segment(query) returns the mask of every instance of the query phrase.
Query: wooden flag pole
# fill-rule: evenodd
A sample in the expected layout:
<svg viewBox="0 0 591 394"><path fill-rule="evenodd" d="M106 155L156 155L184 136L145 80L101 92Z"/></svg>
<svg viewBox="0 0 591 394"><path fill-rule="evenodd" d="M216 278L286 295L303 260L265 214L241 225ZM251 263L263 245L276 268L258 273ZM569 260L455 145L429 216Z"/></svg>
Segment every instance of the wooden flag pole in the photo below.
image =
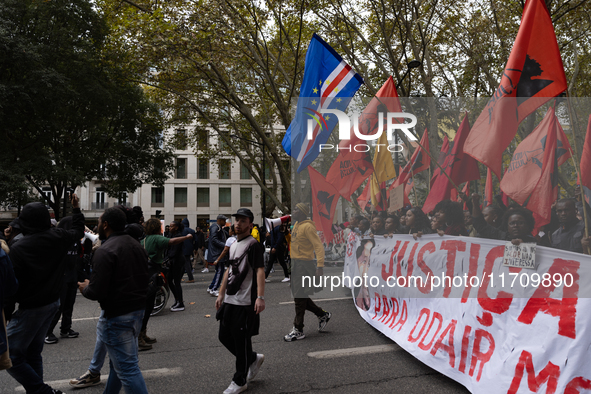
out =
<svg viewBox="0 0 591 394"><path fill-rule="evenodd" d="M418 201L418 199L416 191L414 176L414 171L411 171L411 175L413 184L412 187L413 187L413 191L415 199L415 202L416 206L419 206Z"/></svg>
<svg viewBox="0 0 591 394"><path fill-rule="evenodd" d="M573 164L578 179L581 180L579 167L580 159L578 153L576 137L575 132L575 116L570 102L570 98L567 90L566 94L566 98L569 114L571 121L571 131L573 139L574 147L574 155L571 148L571 159L573 160ZM586 206L586 202L584 196L584 192L581 184L580 186L581 190L581 197L583 209L583 215L585 227L585 237L588 238L589 236L589 225L587 217ZM589 246L586 253L591 254L591 249Z"/></svg>

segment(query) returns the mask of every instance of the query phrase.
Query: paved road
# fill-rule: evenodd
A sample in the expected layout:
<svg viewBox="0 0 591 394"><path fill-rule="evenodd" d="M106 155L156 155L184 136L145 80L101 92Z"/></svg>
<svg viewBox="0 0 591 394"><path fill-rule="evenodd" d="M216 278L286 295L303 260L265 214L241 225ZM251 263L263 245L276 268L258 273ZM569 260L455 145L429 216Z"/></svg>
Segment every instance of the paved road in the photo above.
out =
<svg viewBox="0 0 591 394"><path fill-rule="evenodd" d="M317 333L317 317L306 313L305 340L289 343L283 342L283 336L291 330L294 314L294 307L287 284L281 283L282 275L277 272L271 276L272 282L266 284L266 309L262 315L260 335L253 339L255 351L265 354L265 361L257 379L249 384L249 393L431 393L468 393L464 387L421 363L363 321L345 291L318 294L317 298L335 298L317 303L334 314L325 333ZM215 319L214 298L205 292L213 274L197 273L195 283L183 284L186 311L173 313L168 309L150 320L148 333L159 340L151 351L140 352L140 364L150 393L221 393L230 383L234 369L232 357L217 339L218 325ZM55 387L69 392L68 380L86 371L92 355L95 339L96 320L100 312L99 305L78 295L74 311L74 329L80 332L80 337L75 339L61 339L57 345L45 345L43 353L45 380ZM382 352L365 354L348 353L333 355L322 353L313 357L312 353L377 345ZM0 372L0 393L19 392L18 385L6 372ZM105 387L101 385L77 391L86 394L101 393ZM325 268L326 275L340 274L341 268ZM103 377L109 372L108 361L103 368Z"/></svg>

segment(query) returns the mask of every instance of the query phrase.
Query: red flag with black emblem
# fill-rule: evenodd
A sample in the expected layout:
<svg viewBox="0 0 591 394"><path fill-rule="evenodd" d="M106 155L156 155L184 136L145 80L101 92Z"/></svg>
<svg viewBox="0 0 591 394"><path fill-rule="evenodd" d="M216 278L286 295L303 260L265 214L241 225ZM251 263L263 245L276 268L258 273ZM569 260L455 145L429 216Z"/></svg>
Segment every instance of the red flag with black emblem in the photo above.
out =
<svg viewBox="0 0 591 394"><path fill-rule="evenodd" d="M580 182L582 191L586 201L590 204L591 198L591 115L590 115L581 159L580 166Z"/></svg>
<svg viewBox="0 0 591 394"><path fill-rule="evenodd" d="M553 107L550 107L547 112L544 118L532 132L519 144L514 153L509 166L503 178L500 183L500 187L504 193L519 204L523 205L527 199L534 191L543 173L543 160L548 143L547 141L551 132L556 140L556 159L559 166L571 157L571 148L567 138L555 114Z"/></svg>
<svg viewBox="0 0 591 394"><path fill-rule="evenodd" d="M312 193L313 215L313 220L319 228L319 230L323 231L326 243L332 242L334 235L331 228L337 203L340 196L337 190L319 173L311 166L307 166L310 178Z"/></svg>
<svg viewBox="0 0 591 394"><path fill-rule="evenodd" d="M501 78L500 85L476 121L465 145L465 152L490 168L501 179L502 154L515 136L519 123L541 105L566 90L567 84L561 57L550 15L543 0L527 0L524 7L521 23L514 45Z"/></svg>
<svg viewBox="0 0 591 394"><path fill-rule="evenodd" d="M469 120L466 114L454 138L451 142L445 136L441 152L438 161L441 167L437 167L434 172L431 182L431 190L422 208L425 213L430 212L440 200L450 199L452 189L454 189L447 176L441 172L441 168L445 171L456 185L460 185L461 183L479 179L480 175L476 160L464 153L463 149L466 138L469 136L470 130Z"/></svg>
<svg viewBox="0 0 591 394"><path fill-rule="evenodd" d="M374 167L369 151L355 151L356 145L366 145L367 141L361 139L356 134L353 126L350 131L351 140L341 140L338 146L339 152L337 158L327 173L326 180L334 186L345 199L351 202L351 196L374 171ZM394 79L390 76L360 115L358 121L358 129L360 134L365 135L372 135L376 134L379 124L378 112L402 112L395 85Z"/></svg>
<svg viewBox="0 0 591 394"><path fill-rule="evenodd" d="M398 185L407 183L413 176L429 168L430 163L429 150L429 142L427 129L426 128L421 139L420 144L423 148L419 147L416 148L408 163L404 167L397 178L388 189L388 192L398 186ZM407 187L405 187L405 204L408 199L406 192Z"/></svg>

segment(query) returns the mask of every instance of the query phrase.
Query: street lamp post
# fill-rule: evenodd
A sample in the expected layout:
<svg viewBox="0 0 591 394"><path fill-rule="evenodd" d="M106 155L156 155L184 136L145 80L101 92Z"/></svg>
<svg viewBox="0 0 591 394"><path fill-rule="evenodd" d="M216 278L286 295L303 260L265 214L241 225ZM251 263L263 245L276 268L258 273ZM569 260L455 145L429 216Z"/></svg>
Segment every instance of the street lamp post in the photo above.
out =
<svg viewBox="0 0 591 394"><path fill-rule="evenodd" d="M401 79L398 83L396 87L396 91L397 90L401 87L403 82L407 76L411 76L410 75L411 70L418 67L422 64L419 60L414 60L407 63L407 70ZM395 165L396 173L399 174L399 153L400 152L396 151L395 161ZM411 82L410 84L411 79L409 77L409 86L408 93L410 97ZM396 144L398 145L399 140L398 131L396 134Z"/></svg>
<svg viewBox="0 0 591 394"><path fill-rule="evenodd" d="M262 180L266 188L266 171L265 148L265 144L257 141L247 139L237 135L233 134L229 137L240 139L247 142L255 144L261 147L262 153L262 163L263 173ZM265 190L261 189L263 193L262 212L262 221L261 225L264 226L265 221L266 205L266 195Z"/></svg>

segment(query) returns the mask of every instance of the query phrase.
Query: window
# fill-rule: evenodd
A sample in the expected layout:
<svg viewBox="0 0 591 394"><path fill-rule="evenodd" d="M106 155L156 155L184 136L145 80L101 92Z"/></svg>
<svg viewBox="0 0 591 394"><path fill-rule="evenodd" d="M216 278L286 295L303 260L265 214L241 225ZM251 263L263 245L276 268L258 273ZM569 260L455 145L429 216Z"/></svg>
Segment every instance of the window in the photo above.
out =
<svg viewBox="0 0 591 394"><path fill-rule="evenodd" d="M206 129L200 129L196 131L197 139L197 146L198 150L202 151L206 151L208 148L208 141L209 137L208 132Z"/></svg>
<svg viewBox="0 0 591 394"><path fill-rule="evenodd" d="M270 180L271 178L271 168L267 162L265 162L264 175L265 180Z"/></svg>
<svg viewBox="0 0 591 394"><path fill-rule="evenodd" d="M197 191L197 207L209 207L210 205L210 189L208 188L199 188L198 186Z"/></svg>
<svg viewBox="0 0 591 394"><path fill-rule="evenodd" d="M95 202L91 204L91 208L97 210L103 210L108 208L108 204L109 203L105 202L106 197L106 194L103 188L99 187L97 187L95 193Z"/></svg>
<svg viewBox="0 0 591 394"><path fill-rule="evenodd" d="M42 194L45 198L46 200L44 201L52 201L52 192L50 187L42 187Z"/></svg>
<svg viewBox="0 0 591 394"><path fill-rule="evenodd" d="M240 206L243 207L251 207L252 205L252 188L241 188L240 191Z"/></svg>
<svg viewBox="0 0 591 394"><path fill-rule="evenodd" d="M187 188L175 188L174 191L174 207L187 207Z"/></svg>
<svg viewBox="0 0 591 394"><path fill-rule="evenodd" d="M219 188L219 206L222 207L227 207L231 206L231 188Z"/></svg>
<svg viewBox="0 0 591 394"><path fill-rule="evenodd" d="M151 190L151 206L154 207L163 207L164 205L164 188L160 188L154 187Z"/></svg>
<svg viewBox="0 0 591 394"><path fill-rule="evenodd" d="M187 179L187 159L185 158L177 158L176 161L176 171L175 175L176 179Z"/></svg>
<svg viewBox="0 0 591 394"><path fill-rule="evenodd" d="M230 147L229 146L224 139L220 136L218 138L219 144L219 148L221 152L226 152L230 151Z"/></svg>
<svg viewBox="0 0 591 394"><path fill-rule="evenodd" d="M204 159L200 159L199 161L198 159L198 179L209 179L209 165L208 161Z"/></svg>
<svg viewBox="0 0 591 394"><path fill-rule="evenodd" d="M250 172L249 172L247 167L242 163L241 164L241 175L240 179L251 179L251 177Z"/></svg>
<svg viewBox="0 0 591 394"><path fill-rule="evenodd" d="M223 159L219 161L219 179L231 179L231 160L229 159Z"/></svg>
<svg viewBox="0 0 591 394"><path fill-rule="evenodd" d="M187 137L186 130L184 129L178 129L176 130L175 141L175 148L178 150L186 150L187 146Z"/></svg>
<svg viewBox="0 0 591 394"><path fill-rule="evenodd" d="M126 192L122 192L119 196L117 202L118 205L129 206L130 206L130 203L128 201L128 193Z"/></svg>

